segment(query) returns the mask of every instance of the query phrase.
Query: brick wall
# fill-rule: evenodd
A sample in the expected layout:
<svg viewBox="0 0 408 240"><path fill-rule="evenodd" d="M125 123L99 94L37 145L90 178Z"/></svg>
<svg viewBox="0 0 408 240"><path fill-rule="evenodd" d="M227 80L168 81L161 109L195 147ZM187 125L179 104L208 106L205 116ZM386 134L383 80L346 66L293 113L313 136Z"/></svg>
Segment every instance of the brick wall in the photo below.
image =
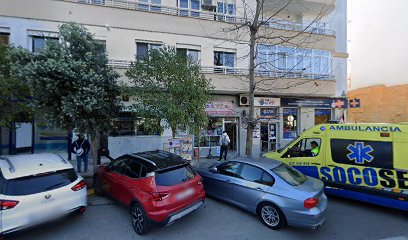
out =
<svg viewBox="0 0 408 240"><path fill-rule="evenodd" d="M361 100L361 108L350 108L348 112L348 121L353 123L358 122L397 123L398 122L408 122L408 84L388 87L382 85L358 89L349 92L348 97L350 100L356 98Z"/></svg>

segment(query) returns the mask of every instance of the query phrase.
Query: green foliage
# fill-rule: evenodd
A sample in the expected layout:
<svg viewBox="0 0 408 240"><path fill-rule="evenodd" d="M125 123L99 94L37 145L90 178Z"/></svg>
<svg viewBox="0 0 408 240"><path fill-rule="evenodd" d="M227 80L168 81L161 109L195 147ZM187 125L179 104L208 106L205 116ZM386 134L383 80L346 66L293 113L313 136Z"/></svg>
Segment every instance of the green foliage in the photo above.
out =
<svg viewBox="0 0 408 240"><path fill-rule="evenodd" d="M126 73L131 82L127 87L126 91L136 96L139 102L135 109L143 116L153 117L154 116L158 119L166 119L168 124L172 129L174 138L177 126L181 126L188 127L195 132L207 123L207 116L204 110L206 105L210 99L210 92L212 88L210 81L203 76L200 72L200 66L187 57L177 53L176 48L166 46L158 50L153 49L149 51L149 56L143 60L136 60L131 67Z"/></svg>
<svg viewBox="0 0 408 240"><path fill-rule="evenodd" d="M14 54L16 64L14 70L20 77L26 80L32 91L35 110L44 117L49 126L59 128L75 128L80 132L96 135L101 131L107 131L113 128L111 119L116 116L120 109L120 102L117 97L121 93L116 81L119 76L111 67L107 66L108 60L104 45L98 41L82 26L72 23L61 25L59 32L59 42L47 41L44 49L38 53L30 53L26 50L21 49Z"/></svg>
<svg viewBox="0 0 408 240"><path fill-rule="evenodd" d="M0 45L0 127L9 127L11 122L18 121L27 121L31 120L30 107L31 98L31 94L29 89L25 82L16 76L12 74L11 69L12 64L11 59L11 55L12 49L6 46Z"/></svg>

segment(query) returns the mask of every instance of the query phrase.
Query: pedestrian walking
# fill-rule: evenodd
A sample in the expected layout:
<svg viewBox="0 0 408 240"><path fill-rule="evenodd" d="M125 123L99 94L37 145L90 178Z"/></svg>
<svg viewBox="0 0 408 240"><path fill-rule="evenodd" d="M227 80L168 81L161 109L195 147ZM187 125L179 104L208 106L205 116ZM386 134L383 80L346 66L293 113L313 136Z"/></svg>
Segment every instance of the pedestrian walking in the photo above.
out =
<svg viewBox="0 0 408 240"><path fill-rule="evenodd" d="M84 172L88 172L88 155L90 148L90 144L88 140L86 139L85 138L83 134L77 134L78 138L72 145L72 152L76 154L77 164L77 169L78 173L81 173L81 169L82 161L84 164Z"/></svg>
<svg viewBox="0 0 408 240"><path fill-rule="evenodd" d="M221 161L223 157L225 161L226 160L228 148L229 147L230 139L226 131L223 131L223 133L221 137L220 138L220 145L221 147L219 160L217 161Z"/></svg>

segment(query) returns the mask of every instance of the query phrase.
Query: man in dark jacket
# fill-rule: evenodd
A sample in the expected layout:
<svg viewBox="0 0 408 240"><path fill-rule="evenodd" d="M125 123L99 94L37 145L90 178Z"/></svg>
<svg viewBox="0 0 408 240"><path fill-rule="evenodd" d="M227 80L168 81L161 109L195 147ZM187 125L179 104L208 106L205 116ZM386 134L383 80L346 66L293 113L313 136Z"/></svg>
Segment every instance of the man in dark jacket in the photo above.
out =
<svg viewBox="0 0 408 240"><path fill-rule="evenodd" d="M87 172L88 170L88 155L90 148L90 144L88 140L86 139L85 138L83 134L78 134L78 139L72 143L72 152L76 154L77 164L77 170L79 174L81 171L81 167L83 161L84 163L84 171Z"/></svg>

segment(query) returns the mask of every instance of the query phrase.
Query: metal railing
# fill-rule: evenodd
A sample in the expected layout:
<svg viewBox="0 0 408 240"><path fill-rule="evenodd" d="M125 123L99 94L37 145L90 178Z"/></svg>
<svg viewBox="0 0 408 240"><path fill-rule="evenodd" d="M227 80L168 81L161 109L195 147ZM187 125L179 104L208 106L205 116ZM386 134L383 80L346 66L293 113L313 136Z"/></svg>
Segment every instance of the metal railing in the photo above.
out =
<svg viewBox="0 0 408 240"><path fill-rule="evenodd" d="M255 69L255 75L261 77L274 78L297 79L302 79L325 80L334 80L336 76L329 74L323 74L307 73L303 71L279 71L263 70ZM233 75L249 75L249 70L244 68L240 68L221 66L201 66L201 72L205 74L210 74ZM119 68L126 69L130 67L131 61L125 60L109 60L108 66L109 65L115 68Z"/></svg>
<svg viewBox="0 0 408 240"><path fill-rule="evenodd" d="M148 2L125 0L57 0L62 1L70 2L93 5L110 7L149 12L160 13L170 15L189 17L201 19L210 20L233 23L245 21L243 19L235 15L224 14L220 13L195 9L166 6L159 4L153 4ZM310 26L291 22L277 19L272 19L268 21L265 21L263 25L275 29L305 32L317 34L335 36L335 31L327 28Z"/></svg>
<svg viewBox="0 0 408 240"><path fill-rule="evenodd" d="M317 27L317 26L301 24L282 20L276 19L272 19L268 21L265 21L263 25L272 28L291 31L305 32L323 35L335 36L335 31L331 29L324 27Z"/></svg>
<svg viewBox="0 0 408 240"><path fill-rule="evenodd" d="M127 9L132 10L149 12L160 13L170 15L198 18L199 19L211 20L227 22L236 22L238 18L234 15L225 14L195 9L185 8L166 6L159 4L154 4L146 2L139 1L121 0L59 0L62 1L78 3L110 7Z"/></svg>

